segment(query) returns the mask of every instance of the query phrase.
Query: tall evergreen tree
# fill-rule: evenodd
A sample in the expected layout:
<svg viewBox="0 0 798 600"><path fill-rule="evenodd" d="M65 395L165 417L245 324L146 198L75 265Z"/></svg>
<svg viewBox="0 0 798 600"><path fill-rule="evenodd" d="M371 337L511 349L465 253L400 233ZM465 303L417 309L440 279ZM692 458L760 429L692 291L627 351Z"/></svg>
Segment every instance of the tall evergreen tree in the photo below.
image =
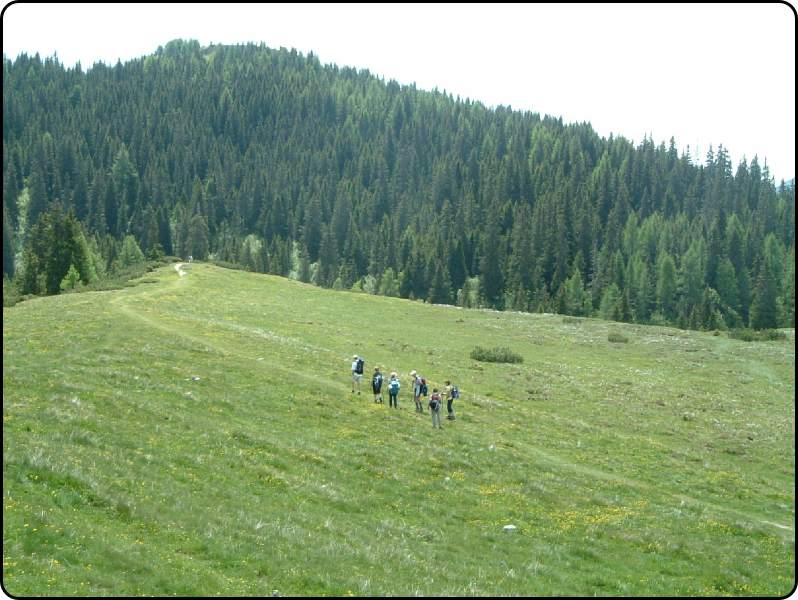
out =
<svg viewBox="0 0 798 600"><path fill-rule="evenodd" d="M675 264L672 258L667 252L663 252L658 259L657 268L657 283L656 292L657 306L660 313L668 320L674 319L676 315L677 281L677 273Z"/></svg>
<svg viewBox="0 0 798 600"><path fill-rule="evenodd" d="M501 270L500 239L500 231L498 221L492 213L488 218L488 222L482 242L482 258L480 262L480 294L487 306L500 310L502 306L503 275Z"/></svg>
<svg viewBox="0 0 798 600"><path fill-rule="evenodd" d="M3 274L9 278L13 278L15 269L14 268L14 255L13 234L10 221L7 210L5 200L3 206Z"/></svg>

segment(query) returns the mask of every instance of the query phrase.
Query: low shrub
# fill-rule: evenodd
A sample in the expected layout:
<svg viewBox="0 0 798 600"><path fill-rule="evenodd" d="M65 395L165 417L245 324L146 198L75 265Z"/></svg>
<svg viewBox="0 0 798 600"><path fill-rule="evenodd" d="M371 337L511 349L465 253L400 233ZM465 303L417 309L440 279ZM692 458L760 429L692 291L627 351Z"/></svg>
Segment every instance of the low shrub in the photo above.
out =
<svg viewBox="0 0 798 600"><path fill-rule="evenodd" d="M608 335L608 341L614 343L628 343L628 338L617 332L610 332Z"/></svg>
<svg viewBox="0 0 798 600"><path fill-rule="evenodd" d="M472 350L470 355L472 359L484 362L507 363L523 363L523 357L506 347L495 347L490 349L477 346Z"/></svg>
<svg viewBox="0 0 798 600"><path fill-rule="evenodd" d="M739 329L734 329L729 331L728 334L730 338L749 342L754 341L769 341L782 340L786 339L785 333L774 329L754 330L747 328L743 328Z"/></svg>

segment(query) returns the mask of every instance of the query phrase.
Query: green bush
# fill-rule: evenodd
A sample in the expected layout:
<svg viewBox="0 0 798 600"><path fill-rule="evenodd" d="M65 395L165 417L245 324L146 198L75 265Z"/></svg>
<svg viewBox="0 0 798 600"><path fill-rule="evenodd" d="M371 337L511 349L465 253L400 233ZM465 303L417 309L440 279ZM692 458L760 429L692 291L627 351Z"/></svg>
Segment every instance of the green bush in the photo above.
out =
<svg viewBox="0 0 798 600"><path fill-rule="evenodd" d="M786 339L786 335L783 332L773 329L754 330L746 328L739 329L734 329L729 331L728 334L730 338L749 342L754 341L770 341Z"/></svg>
<svg viewBox="0 0 798 600"><path fill-rule="evenodd" d="M475 360L486 362L507 363L523 363L523 357L506 347L496 347L489 349L476 346L471 352L470 357Z"/></svg>

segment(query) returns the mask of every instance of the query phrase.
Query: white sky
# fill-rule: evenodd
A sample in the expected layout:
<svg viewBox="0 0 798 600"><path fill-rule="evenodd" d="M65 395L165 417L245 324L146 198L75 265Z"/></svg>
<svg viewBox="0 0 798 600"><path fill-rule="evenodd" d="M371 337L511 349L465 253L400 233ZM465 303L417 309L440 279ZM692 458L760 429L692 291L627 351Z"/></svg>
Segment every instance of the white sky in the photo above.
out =
<svg viewBox="0 0 798 600"><path fill-rule="evenodd" d="M368 69L374 74L427 90L435 88L492 106L503 105L562 117L565 122L589 121L600 136L622 135L636 144L647 134L657 143L674 138L681 152L689 145L691 156L703 163L710 143L716 151L719 143L729 150L734 169L744 156L766 161L776 182L795 177L795 14L787 4L774 3L746 4L194 4L8 4L3 15L3 54L13 60L21 52L47 57L55 54L68 67L79 61L84 69L99 61L111 64L148 54L175 38L196 39L200 44L262 42L273 48L295 48L304 54L313 51L322 62Z"/></svg>

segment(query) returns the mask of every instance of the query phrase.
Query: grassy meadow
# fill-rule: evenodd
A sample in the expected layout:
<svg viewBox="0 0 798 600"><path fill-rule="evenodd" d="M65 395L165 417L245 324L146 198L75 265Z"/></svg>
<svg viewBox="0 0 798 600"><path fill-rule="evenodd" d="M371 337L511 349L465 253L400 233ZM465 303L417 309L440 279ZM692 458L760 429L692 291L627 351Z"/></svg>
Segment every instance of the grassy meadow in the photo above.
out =
<svg viewBox="0 0 798 600"><path fill-rule="evenodd" d="M545 315L469 310L317 288L290 280L194 263L183 266L185 277L165 266L123 289L33 299L3 310L3 587L12 595L234 595L438 595L785 596L795 586L795 478L794 329L781 341L749 343L710 333ZM429 414L415 414L408 373L414 368L438 386L448 377L462 389L455 420L434 431ZM373 403L367 376L376 364L402 376L398 410ZM509 347L525 359L517 364L477 362L469 357L475 347ZM351 393L350 365L355 352L367 360L361 395Z"/></svg>

